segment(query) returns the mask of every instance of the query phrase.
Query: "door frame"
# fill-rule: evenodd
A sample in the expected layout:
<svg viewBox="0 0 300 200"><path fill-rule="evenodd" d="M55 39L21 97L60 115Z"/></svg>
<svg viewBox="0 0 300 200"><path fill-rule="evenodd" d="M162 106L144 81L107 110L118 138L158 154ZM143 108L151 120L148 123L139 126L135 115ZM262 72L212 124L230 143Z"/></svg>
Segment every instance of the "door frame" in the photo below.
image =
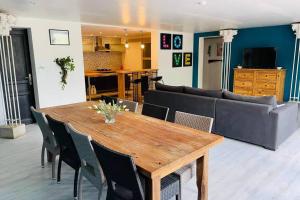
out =
<svg viewBox="0 0 300 200"><path fill-rule="evenodd" d="M40 108L38 90L38 86L37 77L35 61L34 56L34 51L33 44L32 33L31 28L21 27L16 27L12 29L18 29L25 30L27 31L27 35L29 51L31 68L32 75L33 89L35 104L35 108Z"/></svg>
<svg viewBox="0 0 300 200"><path fill-rule="evenodd" d="M199 41L198 48L199 46L198 57L198 88L202 88L203 86L203 78L204 62L204 58L205 54L204 49L204 43L205 39L214 38L222 38L224 37L217 35L219 36L211 36L203 37L199 37ZM223 48L222 51L224 50ZM222 54L223 56L223 51Z"/></svg>

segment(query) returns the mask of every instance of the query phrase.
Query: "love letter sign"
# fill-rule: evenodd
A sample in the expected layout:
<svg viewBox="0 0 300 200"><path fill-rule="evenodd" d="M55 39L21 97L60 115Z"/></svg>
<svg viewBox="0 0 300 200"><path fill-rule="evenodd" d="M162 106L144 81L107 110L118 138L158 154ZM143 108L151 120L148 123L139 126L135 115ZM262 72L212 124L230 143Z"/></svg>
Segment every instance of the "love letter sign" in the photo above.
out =
<svg viewBox="0 0 300 200"><path fill-rule="evenodd" d="M183 66L192 66L192 53L184 53L183 56Z"/></svg>
<svg viewBox="0 0 300 200"><path fill-rule="evenodd" d="M172 34L162 33L160 35L160 48L163 49L171 49L171 35Z"/></svg>
<svg viewBox="0 0 300 200"><path fill-rule="evenodd" d="M182 53L173 53L173 57L172 61L173 59L172 63L173 67L182 67Z"/></svg>

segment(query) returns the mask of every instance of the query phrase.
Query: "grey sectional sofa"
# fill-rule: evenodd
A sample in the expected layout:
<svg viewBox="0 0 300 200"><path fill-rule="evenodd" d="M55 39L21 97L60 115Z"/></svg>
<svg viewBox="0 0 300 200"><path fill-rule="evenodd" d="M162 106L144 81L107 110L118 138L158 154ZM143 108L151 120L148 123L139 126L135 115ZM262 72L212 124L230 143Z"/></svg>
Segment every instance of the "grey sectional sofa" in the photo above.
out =
<svg viewBox="0 0 300 200"><path fill-rule="evenodd" d="M296 103L287 103L279 107L258 103L253 103L228 99L224 99L222 96L214 95L203 96L198 94L186 94L184 87L180 88L171 88L170 91L165 91L169 89L148 91L145 95L144 101L148 103L169 107L169 115L167 120L173 122L176 110L214 118L213 132L224 136L230 138L262 146L271 150L276 150L280 144L286 140L290 135L294 133L297 128L298 106Z"/></svg>

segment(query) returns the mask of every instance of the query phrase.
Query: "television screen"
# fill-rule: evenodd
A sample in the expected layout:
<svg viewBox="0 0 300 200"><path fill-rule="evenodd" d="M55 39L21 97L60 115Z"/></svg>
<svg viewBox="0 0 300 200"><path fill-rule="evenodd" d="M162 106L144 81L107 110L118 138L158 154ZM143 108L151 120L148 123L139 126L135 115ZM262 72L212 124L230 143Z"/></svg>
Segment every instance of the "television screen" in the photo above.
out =
<svg viewBox="0 0 300 200"><path fill-rule="evenodd" d="M243 65L244 67L253 68L275 68L276 66L276 49L273 47L265 47L263 48L248 48L244 49L243 56Z"/></svg>

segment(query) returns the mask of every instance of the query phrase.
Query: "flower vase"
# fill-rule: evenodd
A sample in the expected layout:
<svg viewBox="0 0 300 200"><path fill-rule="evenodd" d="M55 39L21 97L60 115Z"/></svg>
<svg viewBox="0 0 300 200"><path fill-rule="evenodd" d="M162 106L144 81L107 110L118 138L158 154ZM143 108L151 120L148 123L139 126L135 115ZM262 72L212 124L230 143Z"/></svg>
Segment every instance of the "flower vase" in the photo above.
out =
<svg viewBox="0 0 300 200"><path fill-rule="evenodd" d="M115 123L115 119L116 113L111 113L103 115L105 116L105 123L110 124Z"/></svg>

